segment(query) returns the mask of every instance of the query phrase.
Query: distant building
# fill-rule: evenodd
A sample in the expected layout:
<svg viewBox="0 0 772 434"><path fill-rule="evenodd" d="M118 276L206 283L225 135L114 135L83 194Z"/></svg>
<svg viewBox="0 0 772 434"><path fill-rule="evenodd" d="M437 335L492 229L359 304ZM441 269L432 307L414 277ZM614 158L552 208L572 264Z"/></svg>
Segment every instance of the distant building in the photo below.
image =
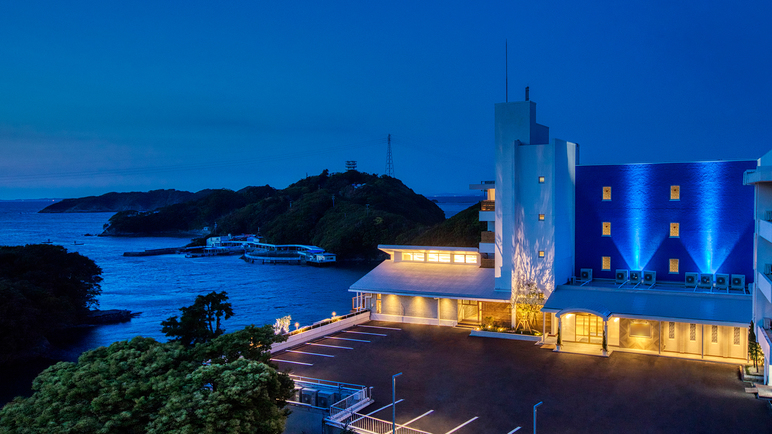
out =
<svg viewBox="0 0 772 434"><path fill-rule="evenodd" d="M479 329L514 328L535 331L542 343L556 345L556 350L592 354L626 351L708 360L745 362L747 358L747 332L751 318L772 318L772 284L769 278L754 271L754 196L757 204L756 225L768 237L756 242L756 256L768 262L768 274L772 276L772 221L772 156L763 176L749 175L762 160L618 165L579 165L579 145L550 137L548 127L536 123L536 104L528 101L495 104L495 180L469 186L486 193L479 219L489 225L477 250L445 247L379 246L392 257L349 288L358 295L358 306L371 309L373 319L449 326L464 325ZM753 306L755 280L766 279L765 305ZM759 321L759 334L764 334L764 353L770 355L769 321Z"/></svg>

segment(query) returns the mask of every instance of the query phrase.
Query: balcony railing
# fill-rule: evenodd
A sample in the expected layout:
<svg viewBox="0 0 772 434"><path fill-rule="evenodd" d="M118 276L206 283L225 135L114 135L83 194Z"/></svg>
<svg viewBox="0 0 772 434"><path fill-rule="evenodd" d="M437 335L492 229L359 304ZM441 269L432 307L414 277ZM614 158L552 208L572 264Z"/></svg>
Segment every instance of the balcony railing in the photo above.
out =
<svg viewBox="0 0 772 434"><path fill-rule="evenodd" d="M485 231L481 232L481 242L484 243L494 243L495 241L495 233L492 231Z"/></svg>
<svg viewBox="0 0 772 434"><path fill-rule="evenodd" d="M481 211L495 211L495 201L493 200L483 200L481 203Z"/></svg>

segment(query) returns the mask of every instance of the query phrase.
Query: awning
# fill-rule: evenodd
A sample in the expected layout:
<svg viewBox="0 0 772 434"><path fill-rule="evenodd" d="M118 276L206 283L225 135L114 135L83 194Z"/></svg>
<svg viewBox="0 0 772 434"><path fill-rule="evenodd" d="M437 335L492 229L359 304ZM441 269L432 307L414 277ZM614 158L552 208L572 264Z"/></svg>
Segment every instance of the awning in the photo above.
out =
<svg viewBox="0 0 772 434"><path fill-rule="evenodd" d="M642 290L627 290L587 286L581 287L563 285L556 288L545 303L542 311L555 313L559 315L576 312L592 313L607 319L611 316L631 318L723 325L740 327L749 325L752 313L752 297L747 295L706 294L670 291Z"/></svg>
<svg viewBox="0 0 772 434"><path fill-rule="evenodd" d="M471 265L401 262L394 262L389 260L382 263L351 286L349 291L414 296L459 299L468 299L488 301L510 301L510 291L494 291L495 282L493 269L487 268L481 268Z"/></svg>

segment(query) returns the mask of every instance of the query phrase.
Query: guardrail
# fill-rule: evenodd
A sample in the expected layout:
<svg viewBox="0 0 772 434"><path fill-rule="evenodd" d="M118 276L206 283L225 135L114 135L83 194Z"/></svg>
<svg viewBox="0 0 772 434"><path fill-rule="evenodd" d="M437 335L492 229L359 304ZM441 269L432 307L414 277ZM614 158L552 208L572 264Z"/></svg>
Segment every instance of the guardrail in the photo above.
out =
<svg viewBox="0 0 772 434"><path fill-rule="evenodd" d="M365 415L354 413L349 417L341 421L332 421L328 424L341 428L349 428L359 433L368 434L384 434L392 432L392 422ZM431 434L431 433L402 425L396 424L396 433L401 434Z"/></svg>
<svg viewBox="0 0 772 434"><path fill-rule="evenodd" d="M372 391L368 388L362 388L362 389L333 404L330 408L330 420L337 421L347 418L355 414L356 411L359 410L373 401L371 397Z"/></svg>
<svg viewBox="0 0 772 434"><path fill-rule="evenodd" d="M370 311L365 309L360 311L342 316L337 316L331 319L327 319L299 329L289 333L287 341L272 345L271 353L275 353L293 347L323 336L370 320Z"/></svg>

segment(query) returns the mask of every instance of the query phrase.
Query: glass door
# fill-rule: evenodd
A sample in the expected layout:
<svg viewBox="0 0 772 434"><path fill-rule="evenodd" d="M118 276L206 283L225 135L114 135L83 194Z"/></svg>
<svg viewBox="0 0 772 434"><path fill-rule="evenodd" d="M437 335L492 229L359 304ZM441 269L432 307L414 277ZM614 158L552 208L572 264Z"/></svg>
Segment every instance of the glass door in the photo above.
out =
<svg viewBox="0 0 772 434"><path fill-rule="evenodd" d="M601 317L589 314L576 314L576 342L599 344L602 344L603 328L603 322Z"/></svg>

